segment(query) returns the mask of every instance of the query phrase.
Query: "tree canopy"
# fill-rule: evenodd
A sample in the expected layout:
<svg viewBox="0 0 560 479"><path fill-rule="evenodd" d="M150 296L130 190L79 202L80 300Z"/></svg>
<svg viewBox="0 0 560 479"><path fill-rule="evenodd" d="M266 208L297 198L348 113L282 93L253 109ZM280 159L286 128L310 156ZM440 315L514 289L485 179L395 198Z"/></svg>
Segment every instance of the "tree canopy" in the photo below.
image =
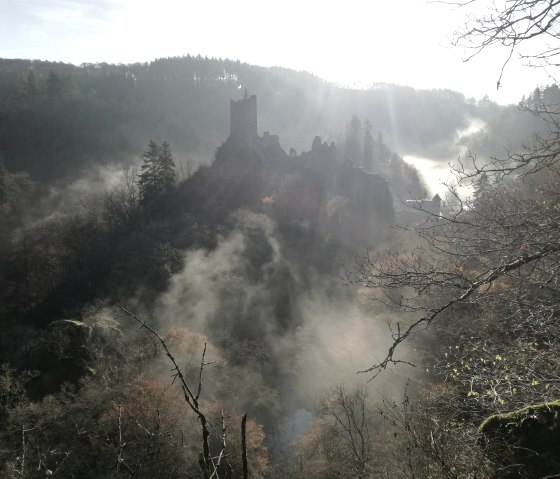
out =
<svg viewBox="0 0 560 479"><path fill-rule="evenodd" d="M416 416L416 425L406 424L406 430L415 430L424 418L438 422L439 426L429 426L430 436L452 431L461 438L464 450L479 449L487 460L491 477L550 477L560 471L560 457L541 444L557 441L560 431L553 411L559 394L560 302L560 131L558 103L554 93L558 87L553 85L546 96L538 89L520 105L541 120L541 129L524 148L501 157L479 158L474 152L464 156L453 168L455 180L447 185L448 192L441 212L423 211L424 219L406 229L404 248L366 257L348 280L374 291L374 298L402 314L391 330L392 343L385 356L363 371L375 377L391 365L421 361L432 375L432 412ZM491 45L500 44L507 48L508 60L516 49L540 36L546 37L549 44L544 48L523 54L524 58L544 62L553 70L560 43L556 20L560 14L560 3L552 0L513 0L489 4L489 13L474 17L456 40L473 48L478 55ZM447 440L442 436L425 450L440 460L443 470L472 474L482 465L464 467L461 453L445 458L437 451ZM420 359L412 359L404 345L426 329L438 337ZM498 434L487 426L492 422L509 425ZM541 416L529 413L540 408L547 413ZM442 2L463 5L475 2ZM498 85L507 70L501 69ZM541 423L531 423L536 415Z"/></svg>
<svg viewBox="0 0 560 479"><path fill-rule="evenodd" d="M175 185L175 164L172 156L170 144L164 141L160 146L152 140L143 155L143 162L140 167L140 172L138 182L140 198L140 204L145 207L151 204L158 202L172 191Z"/></svg>

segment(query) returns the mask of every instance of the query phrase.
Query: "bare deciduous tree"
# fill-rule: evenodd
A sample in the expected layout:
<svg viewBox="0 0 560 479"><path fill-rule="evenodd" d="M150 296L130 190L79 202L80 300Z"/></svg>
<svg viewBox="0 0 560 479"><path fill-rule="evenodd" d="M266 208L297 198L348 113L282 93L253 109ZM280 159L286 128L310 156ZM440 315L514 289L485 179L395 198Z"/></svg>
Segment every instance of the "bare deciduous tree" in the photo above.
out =
<svg viewBox="0 0 560 479"><path fill-rule="evenodd" d="M466 306L476 311L496 309L505 312L512 333L531 339L538 336L552 339L552 333L558 330L556 319L560 313L558 271L560 264L560 214L558 192L560 188L560 172L550 166L546 171L548 187L534 177L521 182L493 185L471 199L463 199L454 193L455 206L446 212L430 217L414 230L419 247L411 251L392 251L372 257L363 258L356 272L349 276L350 281L367 288L380 289L385 292L376 299L401 312L415 315L409 323L397 324L393 332L393 343L385 359L366 370L375 373L386 368L389 364L401 362L396 353L398 346L416 333L443 317L460 316ZM473 178L459 177L460 181L476 188Z"/></svg>
<svg viewBox="0 0 560 479"><path fill-rule="evenodd" d="M201 407L200 398L202 391L204 367L210 363L205 362L206 348L205 344L201 359L196 390L189 385L176 359L169 349L165 340L147 323L121 305L118 305L123 313L137 322L146 330L156 338L173 366L173 382L178 381L183 393L184 400L200 422L202 433L202 448L199 459L199 466L205 479L218 479L222 477L227 479L232 477L232 468L227 461L226 448L226 432L225 419L222 412L221 421L221 431L217 435L220 448L218 454L212 455L210 449L210 438L213 427L211 422ZM244 467L244 473L246 476L246 456L245 454ZM245 435L242 440L245 442Z"/></svg>
<svg viewBox="0 0 560 479"><path fill-rule="evenodd" d="M445 204L440 213L425 211L425 221L406 229L414 249L398 250L361 258L356 269L348 278L350 282L373 290L375 299L401 313L400 322L392 325L392 344L384 357L364 370L374 377L392 364L412 362L402 351L403 343L429 327L437 330L437 341L432 342L429 359L436 374L433 388L442 383L449 389L442 400L422 416L420 429L404 428L410 440L441 464L443 477L468 477L456 474L462 457L450 458L440 446L455 435L471 432L470 447L477 448L473 439L483 418L495 413L505 413L533 403L546 403L558 397L560 372L560 147L560 100L537 92L521 105L543 119L543 129L522 152L511 152L503 158L478 159L473 153L462 159L453 169L455 183L449 186ZM558 23L560 2L552 0L504 0L485 4L491 11L469 20L455 42L474 48L473 56L496 44L508 47L508 61L521 44L534 43L536 50L520 54L527 60L536 60L554 69L560 50ZM538 453L534 453L525 463L516 465L515 477L526 477ZM492 458L488 469L496 478L503 460ZM462 6L478 4L478 0L440 2ZM544 50L537 38L549 40ZM429 421L440 421L434 429ZM433 436L438 429L444 436ZM559 473L553 467L547 473ZM498 87L504 72L502 67Z"/></svg>
<svg viewBox="0 0 560 479"><path fill-rule="evenodd" d="M480 0L440 0L436 2L461 7L474 7L477 14L469 16L463 28L456 33L453 44L464 47L472 51L464 60L467 61L493 45L503 46L507 56L502 66L497 84L498 89L502 80L505 68L516 52L532 66L539 66L556 67L560 65L558 58L560 54L560 29L557 24L560 16L560 0L501 0L493 2L487 2Z"/></svg>
<svg viewBox="0 0 560 479"><path fill-rule="evenodd" d="M348 277L352 283L385 291L378 299L399 311L415 315L408 323L397 324L392 332L394 341L385 358L365 371L375 374L390 364L405 361L396 355L399 345L416 333L443 317L460 316L463 308L504 311L513 332L528 339L544 336L551 340L560 313L558 268L560 264L560 123L558 119L558 106L540 103L531 107L545 119L546 130L520 153L512 153L505 158L480 161L472 154L454 167L456 184L471 192L470 197L460 196L455 187L449 186L446 207L440 215L426 211L427 220L415 228L419 248L412 251L391 251L383 255L363 257L356 272ZM514 49L520 44L541 36L549 38L553 48L532 55L538 58L560 51L559 33L556 21L560 15L560 2L553 0L504 0L487 5L489 12L470 19L455 41L459 44L466 42L478 53L491 45L501 44ZM462 6L474 5L478 0L440 2Z"/></svg>

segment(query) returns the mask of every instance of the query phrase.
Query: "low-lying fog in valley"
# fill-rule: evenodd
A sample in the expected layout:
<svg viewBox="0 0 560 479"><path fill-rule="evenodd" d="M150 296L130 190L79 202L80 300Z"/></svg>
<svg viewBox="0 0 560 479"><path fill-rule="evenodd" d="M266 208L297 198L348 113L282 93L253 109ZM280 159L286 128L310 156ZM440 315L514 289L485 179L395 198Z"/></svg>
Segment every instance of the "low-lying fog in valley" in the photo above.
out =
<svg viewBox="0 0 560 479"><path fill-rule="evenodd" d="M558 2L429 2L422 8L412 2L372 7L353 1L341 9L277 6L275 14L256 14L254 5L217 6L213 28L205 5L188 9L169 0L149 7L123 0L6 3L11 35L0 35L0 123L0 477L9 479L78 478L334 479L339 478L560 478L560 337L558 113L560 90L555 80ZM239 58L260 58L267 47L267 65L291 50L292 65L300 65L312 42L300 38L303 33L314 41L308 70L328 77L278 66L259 66L233 59L226 49L246 44ZM435 39L443 23L459 25L451 41L469 66L459 66ZM78 46L93 43L100 52L83 53L83 62L70 63ZM201 46L203 54L177 50L181 37ZM107 42L118 29L121 41L109 52ZM138 48L167 53L140 58ZM524 62L543 68L522 75ZM474 77L471 65L489 51ZM92 59L104 49L112 63ZM503 89L485 96L486 83ZM130 60L118 60L128 47Z"/></svg>

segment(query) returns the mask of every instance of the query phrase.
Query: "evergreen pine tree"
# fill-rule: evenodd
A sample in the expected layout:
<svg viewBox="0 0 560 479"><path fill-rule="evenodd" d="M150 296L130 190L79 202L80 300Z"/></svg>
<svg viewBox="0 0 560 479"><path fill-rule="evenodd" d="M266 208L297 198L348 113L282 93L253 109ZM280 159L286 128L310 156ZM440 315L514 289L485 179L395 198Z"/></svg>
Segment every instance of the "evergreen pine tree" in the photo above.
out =
<svg viewBox="0 0 560 479"><path fill-rule="evenodd" d="M143 163L140 167L141 172L139 176L138 184L140 196L140 204L144 207L150 209L161 205L163 198L173 190L175 183L175 167L169 143L165 142L160 146L155 141L151 140L143 156Z"/></svg>
<svg viewBox="0 0 560 479"><path fill-rule="evenodd" d="M47 94L52 95L58 95L61 93L63 84L61 79L50 69L46 82L46 90Z"/></svg>
<svg viewBox="0 0 560 479"><path fill-rule="evenodd" d="M357 115L353 115L351 120L347 126L346 132L344 152L345 160L348 160L355 165L360 165L362 158L362 151L360 139L361 121Z"/></svg>
<svg viewBox="0 0 560 479"><path fill-rule="evenodd" d="M175 171L175 164L172 155L172 151L168 142L164 141L160 148L158 159L158 171L161 183L162 192L169 193L174 188L176 176Z"/></svg>
<svg viewBox="0 0 560 479"><path fill-rule="evenodd" d="M38 81L33 70L30 70L25 80L23 81L22 88L24 95L29 96L34 96L40 93Z"/></svg>
<svg viewBox="0 0 560 479"><path fill-rule="evenodd" d="M373 172L374 166L374 141L372 136L371 131L372 126L369 120L366 120L365 125L364 143L363 156L363 166L365 170L369 172Z"/></svg>
<svg viewBox="0 0 560 479"><path fill-rule="evenodd" d="M492 182L488 175L484 172L473 182L474 190L474 197L475 201L474 204L477 205L482 201L491 193L492 189Z"/></svg>
<svg viewBox="0 0 560 479"><path fill-rule="evenodd" d="M4 204L7 201L8 197L8 182L7 175L8 177L7 171L2 162L0 160L0 205Z"/></svg>

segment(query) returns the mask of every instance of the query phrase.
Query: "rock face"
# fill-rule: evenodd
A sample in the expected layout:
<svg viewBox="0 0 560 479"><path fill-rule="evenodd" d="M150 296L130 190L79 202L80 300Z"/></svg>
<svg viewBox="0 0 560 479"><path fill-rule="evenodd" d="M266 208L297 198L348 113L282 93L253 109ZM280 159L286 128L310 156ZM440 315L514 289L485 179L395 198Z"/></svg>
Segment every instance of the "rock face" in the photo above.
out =
<svg viewBox="0 0 560 479"><path fill-rule="evenodd" d="M88 367L99 354L113 353L120 341L121 333L117 323L113 320L90 320L86 322L75 319L60 319L50 323L44 331L28 342L26 350L23 356L27 369L41 371L40 375L31 380L28 386L30 397L39 397L46 393L54 393L60 390L61 385L66 382L77 383L80 379L95 372Z"/></svg>
<svg viewBox="0 0 560 479"><path fill-rule="evenodd" d="M521 409L488 417L480 426L480 430L486 450L493 460L504 466L499 478L528 477L554 477L560 470L560 401L551 402L528 406Z"/></svg>

